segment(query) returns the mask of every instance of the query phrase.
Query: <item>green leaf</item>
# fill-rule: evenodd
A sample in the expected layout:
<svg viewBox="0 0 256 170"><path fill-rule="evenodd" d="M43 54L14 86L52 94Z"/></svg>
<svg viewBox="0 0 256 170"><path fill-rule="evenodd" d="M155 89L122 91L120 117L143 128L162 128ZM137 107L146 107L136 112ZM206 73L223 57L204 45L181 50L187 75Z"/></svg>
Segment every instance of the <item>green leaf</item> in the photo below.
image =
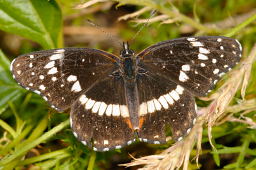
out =
<svg viewBox="0 0 256 170"><path fill-rule="evenodd" d="M0 29L4 31L22 36L37 42L45 48L51 48L62 47L62 42L61 32L62 24L61 13L60 9L57 4L54 0L0 0Z"/></svg>
<svg viewBox="0 0 256 170"><path fill-rule="evenodd" d="M0 114L5 111L5 110L8 106L8 102L11 102L15 100L19 97L21 96L22 92L23 91L13 79L9 70L9 66L10 64L9 60L5 57L1 50L0 51L0 100Z"/></svg>

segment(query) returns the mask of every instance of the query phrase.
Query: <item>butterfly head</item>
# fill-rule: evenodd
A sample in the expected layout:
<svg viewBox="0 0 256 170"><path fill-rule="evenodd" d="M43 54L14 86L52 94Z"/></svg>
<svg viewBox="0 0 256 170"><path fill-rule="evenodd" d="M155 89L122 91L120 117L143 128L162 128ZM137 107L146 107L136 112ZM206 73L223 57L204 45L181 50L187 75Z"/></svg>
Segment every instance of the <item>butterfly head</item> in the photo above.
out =
<svg viewBox="0 0 256 170"><path fill-rule="evenodd" d="M128 42L123 42L123 48L120 53L120 56L125 58L130 57L134 55L134 51L129 48L129 46Z"/></svg>

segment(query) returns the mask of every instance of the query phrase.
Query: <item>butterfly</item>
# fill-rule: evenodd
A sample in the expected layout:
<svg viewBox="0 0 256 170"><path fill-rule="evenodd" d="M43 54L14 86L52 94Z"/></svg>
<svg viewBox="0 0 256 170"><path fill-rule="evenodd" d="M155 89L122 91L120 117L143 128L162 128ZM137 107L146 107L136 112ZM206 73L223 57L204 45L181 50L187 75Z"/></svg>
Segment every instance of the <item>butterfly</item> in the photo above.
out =
<svg viewBox="0 0 256 170"><path fill-rule="evenodd" d="M156 144L166 143L166 129L170 128L172 139L178 141L188 134L197 118L195 97L206 96L214 87L218 80L238 63L241 57L242 47L237 40L221 36L202 36L200 37L185 37L161 42L151 46L136 55L129 47L128 43L124 43L119 56L111 54L101 50L86 48L64 48L34 52L19 56L11 62L11 69L14 79L23 87L40 95L55 109L59 111L71 110L70 122L73 133L79 141L97 151L107 151L111 149L118 149L133 142L137 139L141 141Z"/></svg>

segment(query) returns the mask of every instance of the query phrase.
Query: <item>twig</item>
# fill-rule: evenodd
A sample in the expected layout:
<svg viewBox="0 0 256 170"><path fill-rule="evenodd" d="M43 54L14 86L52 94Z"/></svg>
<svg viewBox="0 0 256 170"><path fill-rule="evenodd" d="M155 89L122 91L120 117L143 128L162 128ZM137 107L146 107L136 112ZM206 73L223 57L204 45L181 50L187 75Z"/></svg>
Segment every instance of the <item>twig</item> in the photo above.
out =
<svg viewBox="0 0 256 170"><path fill-rule="evenodd" d="M129 14L127 14L118 18L118 21L130 19L128 18L134 18L141 15L142 14L152 9L149 7L145 7L133 13Z"/></svg>

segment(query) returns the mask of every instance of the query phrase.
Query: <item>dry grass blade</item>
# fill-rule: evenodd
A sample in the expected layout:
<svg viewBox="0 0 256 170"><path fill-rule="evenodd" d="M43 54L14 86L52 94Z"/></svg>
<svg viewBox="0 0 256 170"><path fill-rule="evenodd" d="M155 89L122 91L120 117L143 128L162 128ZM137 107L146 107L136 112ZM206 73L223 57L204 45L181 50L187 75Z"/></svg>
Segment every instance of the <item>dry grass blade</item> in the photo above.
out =
<svg viewBox="0 0 256 170"><path fill-rule="evenodd" d="M244 99L246 88L248 84L249 80L251 74L252 64L256 59L256 44L255 44L249 55L249 56L244 63L244 67L242 68L246 69L243 71L245 71L244 78L241 91L242 98Z"/></svg>
<svg viewBox="0 0 256 170"><path fill-rule="evenodd" d="M138 19L134 20L134 22L139 23L152 23L165 20L170 18L169 17L168 15L158 15L158 16L148 19Z"/></svg>
<svg viewBox="0 0 256 170"><path fill-rule="evenodd" d="M87 2L83 4L81 4L76 6L75 9L79 9L86 8L100 2L106 2L109 0L92 0Z"/></svg>
<svg viewBox="0 0 256 170"><path fill-rule="evenodd" d="M86 16L84 15L96 13L99 11L109 10L112 7L113 3L114 2L105 2L107 3L103 3L98 5L93 6L80 10L79 11L79 12L69 15L64 18L65 22L81 17Z"/></svg>
<svg viewBox="0 0 256 170"><path fill-rule="evenodd" d="M175 19L169 19L162 21L162 24L171 24L176 22L177 20L178 22L178 18L173 18Z"/></svg>
<svg viewBox="0 0 256 170"><path fill-rule="evenodd" d="M149 7L145 7L133 13L129 14L127 14L118 18L118 21L125 20L130 19L128 18L133 18L137 17L146 12L152 9Z"/></svg>
<svg viewBox="0 0 256 170"><path fill-rule="evenodd" d="M208 136L211 140L211 127L215 124L216 120L222 116L240 86L245 89L249 80L251 69L250 69L256 55L256 45L255 45L250 55L240 63L238 69L234 70L229 73L230 78L226 81L223 85L214 95L211 99L213 100L209 106L198 111L199 115L195 124L188 136L182 141L178 142L158 155L154 155L146 156L141 158L135 159L130 163L122 164L122 166L127 166L127 167L140 165L144 165L144 167L139 169L143 170L164 169L172 170L181 168L183 164L183 170L187 170L188 168L190 153L193 148L195 143L197 142L197 162L198 160L198 156L201 150L201 145L203 124L208 122ZM238 121L242 123L247 123L251 121L247 119L244 121L233 119L233 121ZM256 127L256 123L252 122L249 124L252 128Z"/></svg>

